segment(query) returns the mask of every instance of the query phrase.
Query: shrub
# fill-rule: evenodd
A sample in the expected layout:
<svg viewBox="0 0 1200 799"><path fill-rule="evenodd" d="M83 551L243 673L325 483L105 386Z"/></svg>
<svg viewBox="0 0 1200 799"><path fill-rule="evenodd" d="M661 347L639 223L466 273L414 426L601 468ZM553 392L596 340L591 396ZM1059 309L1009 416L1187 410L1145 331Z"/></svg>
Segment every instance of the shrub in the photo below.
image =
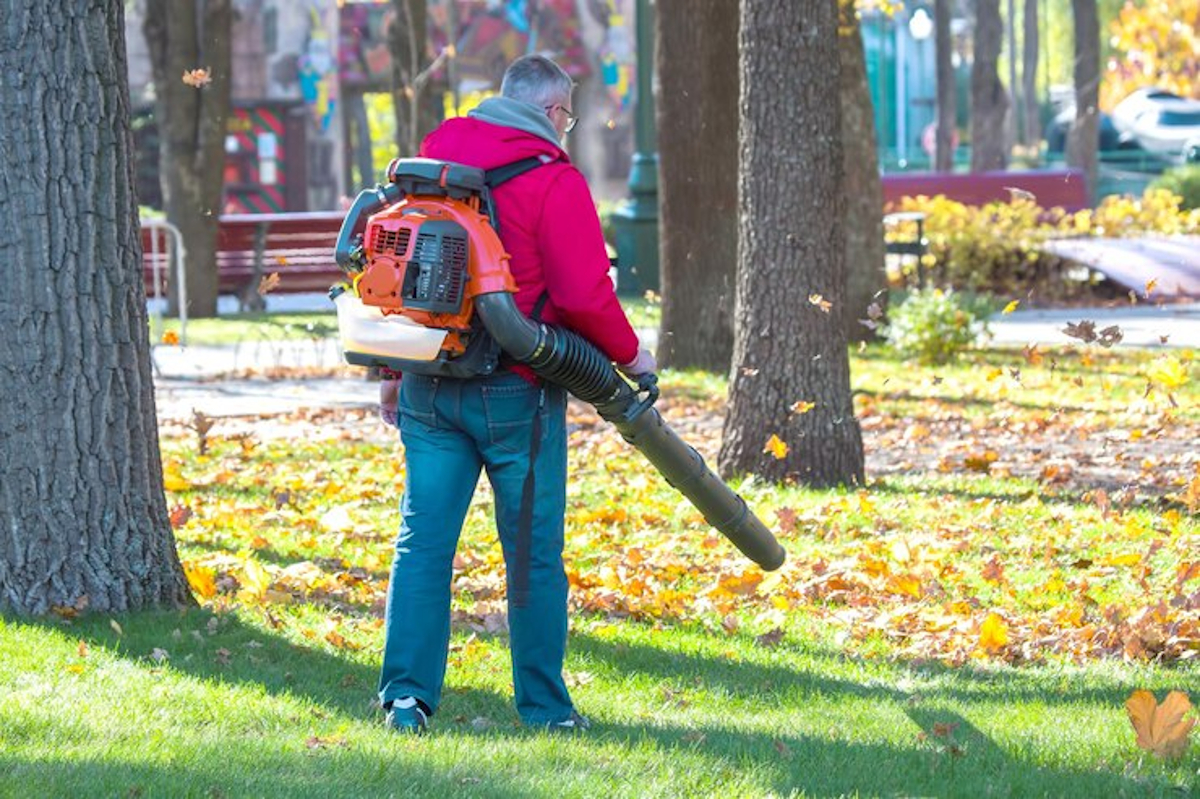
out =
<svg viewBox="0 0 1200 799"><path fill-rule="evenodd" d="M934 288L921 288L913 291L903 303L889 314L889 322L884 331L891 346L900 354L916 358L926 364L943 364L953 359L960 353L973 346L986 329L986 323L975 311L970 303L954 291Z"/></svg>
<svg viewBox="0 0 1200 799"><path fill-rule="evenodd" d="M1034 294L1045 299L1063 299L1089 289L1089 285L1063 279L1063 260L1040 251L1040 243L1050 238L1089 236L1126 236L1144 233L1183 234L1200 232L1200 210L1181 210L1179 197L1168 190L1149 188L1142 197L1108 196L1095 208L1070 213L1061 208L1044 209L1028 198L1015 198L1010 202L993 202L980 207L968 206L942 196L903 198L893 209L926 213L925 231L929 246L923 264L935 283L969 291L989 292L1005 296Z"/></svg>
<svg viewBox="0 0 1200 799"><path fill-rule="evenodd" d="M1180 198L1180 209L1188 211L1200 208L1200 164L1188 164L1170 169L1150 184L1150 188L1168 191Z"/></svg>

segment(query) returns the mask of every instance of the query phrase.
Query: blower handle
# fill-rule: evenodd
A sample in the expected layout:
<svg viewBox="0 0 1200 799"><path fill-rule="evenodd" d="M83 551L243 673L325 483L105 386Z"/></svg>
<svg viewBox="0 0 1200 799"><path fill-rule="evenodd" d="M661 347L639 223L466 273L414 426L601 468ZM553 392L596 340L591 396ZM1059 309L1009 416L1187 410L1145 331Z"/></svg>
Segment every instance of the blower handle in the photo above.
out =
<svg viewBox="0 0 1200 799"><path fill-rule="evenodd" d="M370 216L400 201L403 196L402 190L395 184L377 185L372 189L366 189L360 192L344 218L335 246L335 261L344 272L351 273L361 272L365 267L363 241L363 235L367 220Z"/></svg>

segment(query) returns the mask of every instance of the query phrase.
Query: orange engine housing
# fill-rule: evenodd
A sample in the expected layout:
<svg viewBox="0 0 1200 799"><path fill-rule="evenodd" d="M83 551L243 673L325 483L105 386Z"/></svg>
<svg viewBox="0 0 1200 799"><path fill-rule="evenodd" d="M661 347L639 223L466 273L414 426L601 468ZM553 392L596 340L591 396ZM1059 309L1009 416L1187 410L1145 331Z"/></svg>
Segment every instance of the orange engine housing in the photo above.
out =
<svg viewBox="0 0 1200 799"><path fill-rule="evenodd" d="M424 326L448 330L444 351L455 356L466 350L466 338L473 331L474 296L501 291L516 293L517 287L508 266L509 257L485 214L481 213L479 198L472 197L465 201L446 197L413 195L369 218L363 236L366 267L354 280L355 291L365 305L377 306L386 314L401 314Z"/></svg>

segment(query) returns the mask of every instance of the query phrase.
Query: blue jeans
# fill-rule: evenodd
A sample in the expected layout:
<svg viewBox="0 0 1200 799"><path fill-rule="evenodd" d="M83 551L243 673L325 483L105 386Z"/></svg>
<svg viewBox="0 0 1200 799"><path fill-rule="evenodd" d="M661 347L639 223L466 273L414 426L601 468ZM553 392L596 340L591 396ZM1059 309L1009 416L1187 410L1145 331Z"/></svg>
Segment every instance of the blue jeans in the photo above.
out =
<svg viewBox="0 0 1200 799"><path fill-rule="evenodd" d="M517 374L502 372L485 378L458 380L407 374L402 378L399 401L399 424L406 457L407 483L401 505L402 520L395 548L386 613L386 637L379 691L382 704L407 695L417 698L433 712L438 708L445 674L449 644L452 563L461 529L482 467L486 471L495 496L495 517L507 570L510 641L516 706L521 719L529 725L563 721L574 711L562 674L567 634L567 581L562 559L564 531L566 468L565 390L553 385L539 390ZM529 468L534 414L540 414L541 440L535 463L528 589L523 602L514 602L513 580L522 494Z"/></svg>

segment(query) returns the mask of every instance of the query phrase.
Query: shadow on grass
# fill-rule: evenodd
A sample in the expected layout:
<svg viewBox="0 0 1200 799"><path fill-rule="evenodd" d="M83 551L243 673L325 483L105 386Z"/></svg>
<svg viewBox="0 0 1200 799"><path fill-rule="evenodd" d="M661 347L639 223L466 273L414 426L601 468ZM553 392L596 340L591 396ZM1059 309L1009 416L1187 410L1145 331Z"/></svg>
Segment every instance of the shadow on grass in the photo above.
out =
<svg viewBox="0 0 1200 799"><path fill-rule="evenodd" d="M587 753L616 745L633 757L645 757L647 749L708 761L711 780L726 772L748 770L771 791L824 797L849 794L963 796L998 788L1003 795L1116 796L1170 788L1165 777L1150 783L1107 772L1044 767L1008 752L954 711L926 709L925 703L1004 701L1051 705L1090 701L1119 706L1128 689L1117 684L1089 685L1078 679L1054 687L1017 672L999 674L943 667L884 664L873 672L926 677L919 702L888 679L847 679L836 675L857 664L822 648L782 648L778 654L796 665L735 662L719 655L608 641L582 632L572 637L571 651L614 673L637 674L769 707L818 695L823 702L849 696L878 702L881 709L900 709L913 723L913 745L850 740L855 731L817 736L715 725L697 728L672 719L669 710L645 724L603 723L560 756L594 788L610 776ZM429 740L396 739L381 757L378 745L306 752L299 728L294 749L238 735L236 757L202 734L186 762L163 765L82 758L41 759L0 754L0 779L16 784L37 769L52 769L58 786L102 786L110 792L159 785L181 770L190 793L269 795L340 795L346 786L373 786L402 795L478 795L506 797L527 795L534 783L525 770L539 767L533 754L521 755L521 739L534 737L514 724L516 716L508 697L481 689L449 690ZM106 618L84 618L69 626L70 635L134 658L146 658L156 646L171 649L170 669L208 682L258 685L270 695L302 698L370 724L381 718L374 696L377 671L361 654L342 654L296 643L228 616L195 609L184 612L150 612L121 619L125 633L117 635ZM489 761L460 768L450 756L432 757L442 747L462 749L463 739L488 738ZM961 758L938 750L935 724L954 724ZM683 648L694 644L698 629L671 639ZM469 720L480 716L492 722L485 731L476 731ZM64 624L47 620L41 625L62 633ZM519 750L504 755L505 738ZM918 742L917 732L925 731L926 746ZM577 692L587 710L585 688ZM229 770L231 758L243 768Z"/></svg>

